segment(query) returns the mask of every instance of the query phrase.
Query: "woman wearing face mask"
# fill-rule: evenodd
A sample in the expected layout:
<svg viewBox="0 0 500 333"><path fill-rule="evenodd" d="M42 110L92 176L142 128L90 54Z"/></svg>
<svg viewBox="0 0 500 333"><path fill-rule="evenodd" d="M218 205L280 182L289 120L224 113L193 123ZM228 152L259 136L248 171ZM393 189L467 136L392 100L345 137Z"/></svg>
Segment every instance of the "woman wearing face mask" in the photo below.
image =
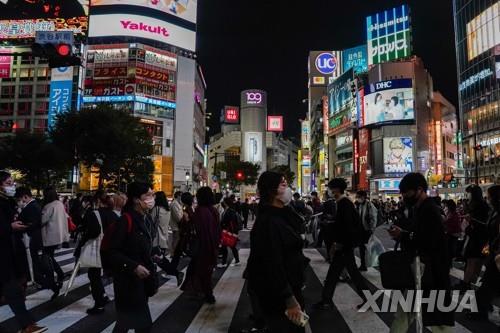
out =
<svg viewBox="0 0 500 333"><path fill-rule="evenodd" d="M114 281L114 289L116 313L116 325L113 331L115 333L128 332L129 328L137 332L150 332L152 321L147 299L154 294L157 288L156 269L151 258L152 246L153 224L149 211L155 206L154 193L149 184L135 182L128 185L127 194L128 200L123 209L123 214L113 230L113 237L110 237L106 252L100 254L105 257L106 262L110 263Z"/></svg>
<svg viewBox="0 0 500 333"><path fill-rule="evenodd" d="M464 280L460 283L459 288L463 290L469 290L471 284L475 282L479 276L482 266L484 257L482 253L482 249L486 245L488 237L487 228L487 223L489 211L489 205L484 201L482 189L476 185L471 185L466 188L466 191L468 198L466 209L466 216L468 223L468 225L465 230L467 237L464 253L464 258L466 261L464 276Z"/></svg>
<svg viewBox="0 0 500 333"><path fill-rule="evenodd" d="M239 230L237 216L237 214L233 206L233 201L229 198L225 198L221 205L224 209L222 214L221 223L222 230L225 230L233 234L238 234ZM222 262L216 267L223 268L227 267L228 251L227 246L221 246L222 258ZM240 263L238 250L235 244L235 246L231 248L232 253L235 260L235 265L239 265Z"/></svg>
<svg viewBox="0 0 500 333"><path fill-rule="evenodd" d="M453 200L443 200L444 207L445 219L444 218L445 231L448 245L449 257L449 264L451 268L453 260L456 256L458 239L461 235L462 231L460 218L457 212L457 206Z"/></svg>
<svg viewBox="0 0 500 333"><path fill-rule="evenodd" d="M302 294L302 288L304 284L304 272L309 260L302 253L303 242L301 237L302 221L298 215L287 204L292 200L292 193L283 175L279 173L267 171L263 173L259 178L257 186L260 199L257 217L250 236L251 245L247 268L248 286L261 309L270 332L288 333L299 332L304 332L304 328L297 325L303 317L304 300Z"/></svg>

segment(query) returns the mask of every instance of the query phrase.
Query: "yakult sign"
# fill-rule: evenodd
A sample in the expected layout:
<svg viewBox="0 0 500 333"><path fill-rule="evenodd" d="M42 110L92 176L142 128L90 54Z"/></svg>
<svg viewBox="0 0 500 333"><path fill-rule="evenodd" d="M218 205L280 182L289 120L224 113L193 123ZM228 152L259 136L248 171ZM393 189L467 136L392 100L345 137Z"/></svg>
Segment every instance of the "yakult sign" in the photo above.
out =
<svg viewBox="0 0 500 333"><path fill-rule="evenodd" d="M264 91L258 90L246 90L248 91L243 91L241 97L241 107L265 107L266 105L266 94Z"/></svg>
<svg viewBox="0 0 500 333"><path fill-rule="evenodd" d="M182 48L188 50L195 51L196 41L196 32L170 23L162 20L145 16L129 14L105 14L101 15L90 15L89 37L126 36L145 38L161 42Z"/></svg>

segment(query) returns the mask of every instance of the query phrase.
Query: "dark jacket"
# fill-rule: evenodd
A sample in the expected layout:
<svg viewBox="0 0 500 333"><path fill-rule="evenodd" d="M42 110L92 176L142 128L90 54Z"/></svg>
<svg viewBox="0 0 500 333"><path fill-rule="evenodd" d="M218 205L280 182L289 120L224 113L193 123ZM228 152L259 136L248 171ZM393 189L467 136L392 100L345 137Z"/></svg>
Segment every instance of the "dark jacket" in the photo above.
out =
<svg viewBox="0 0 500 333"><path fill-rule="evenodd" d="M345 196L336 202L337 206L335 221L333 225L332 235L334 242L342 244L344 248L352 248L356 246L356 232L361 230L360 227L361 227L358 213L353 203Z"/></svg>
<svg viewBox="0 0 500 333"><path fill-rule="evenodd" d="M465 232L469 239L467 242L464 254L464 258L482 258L482 250L488 240L488 234L487 223L490 210L488 204L484 201L478 201L470 204L466 212L470 215L470 223L465 230Z"/></svg>
<svg viewBox="0 0 500 333"><path fill-rule="evenodd" d="M11 225L14 221L14 218L16 214L15 203L12 199L0 194L0 268L0 283L9 281L15 278L20 278L28 275L29 271L25 247L22 241L22 232L13 232Z"/></svg>
<svg viewBox="0 0 500 333"><path fill-rule="evenodd" d="M260 304L265 312L283 314L287 304L294 295L300 301L301 289L304 283L304 271L309 261L303 254L302 250L303 242L300 236L301 220L290 207L280 208L262 204L259 209L255 223L250 236L251 249L246 272L250 289L257 295Z"/></svg>
<svg viewBox="0 0 500 333"><path fill-rule="evenodd" d="M39 204L34 199L25 207L23 209L19 215L18 219L28 226L27 233L30 238L30 242L29 246L31 251L36 251L40 250L43 246L41 231L41 208Z"/></svg>
<svg viewBox="0 0 500 333"><path fill-rule="evenodd" d="M221 223L221 228L232 233L237 233L239 232L238 219L237 214L235 210L231 208L227 208L224 212L222 216Z"/></svg>
<svg viewBox="0 0 500 333"><path fill-rule="evenodd" d="M440 209L432 198L427 198L418 206L410 209L409 222L406 231L402 233L401 240L401 246L402 250L408 252L412 258L418 253L422 262L426 265L422 279L423 283L424 296L428 295L429 289L442 290L450 290L449 263L449 258L445 232ZM454 325L454 316L453 312L445 313L439 312L435 306L433 312L427 312L425 305L423 308L423 318L424 326Z"/></svg>
<svg viewBox="0 0 500 333"><path fill-rule="evenodd" d="M333 223L335 219L337 212L337 205L334 199L330 198L324 202L323 203L321 209L322 213L323 213L320 218L321 222L325 224L326 223Z"/></svg>
<svg viewBox="0 0 500 333"><path fill-rule="evenodd" d="M102 230L94 210L88 210L84 218L83 223L81 229L82 233L82 237L79 244L80 246L86 243L88 240L96 238L109 227L112 223L119 221L119 217L114 213L112 209L106 208L99 208L97 211L99 212L102 224Z"/></svg>
<svg viewBox="0 0 500 333"><path fill-rule="evenodd" d="M145 291L145 280L140 280L134 273L135 268L139 265L145 266L152 274L155 268L151 259L152 243L151 233L152 231L152 219L147 215L142 215L133 210L125 212L132 217L132 229L128 232L128 222L124 214L118 221L114 230L113 236L110 240L106 261L110 263L113 274L115 295L115 304L117 311L117 316L118 322L122 323L129 328L144 328L151 324L151 318L147 303L147 297Z"/></svg>

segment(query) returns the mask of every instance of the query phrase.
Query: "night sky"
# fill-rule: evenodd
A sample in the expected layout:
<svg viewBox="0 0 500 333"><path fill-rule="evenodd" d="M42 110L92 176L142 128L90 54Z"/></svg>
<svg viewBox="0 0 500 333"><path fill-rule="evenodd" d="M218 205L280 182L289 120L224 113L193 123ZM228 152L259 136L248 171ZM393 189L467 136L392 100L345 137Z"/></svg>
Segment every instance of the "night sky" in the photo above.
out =
<svg viewBox="0 0 500 333"><path fill-rule="evenodd" d="M268 115L280 114L285 116L285 135L298 137L300 131L298 119L304 118L308 107L301 101L307 97L307 58L309 50L340 50L366 43L365 16L405 3L410 5L412 12L414 54L421 57L434 80L434 89L442 92L453 104L457 106L457 87L452 4L452 0L410 0L406 1L386 0L285 0L235 0L229 1L199 0L198 17L198 59L202 66L208 86L207 94L208 109L214 116L209 126L211 135L219 132L219 111L225 105L239 105L239 94L241 90L252 88L263 89L268 92Z"/></svg>

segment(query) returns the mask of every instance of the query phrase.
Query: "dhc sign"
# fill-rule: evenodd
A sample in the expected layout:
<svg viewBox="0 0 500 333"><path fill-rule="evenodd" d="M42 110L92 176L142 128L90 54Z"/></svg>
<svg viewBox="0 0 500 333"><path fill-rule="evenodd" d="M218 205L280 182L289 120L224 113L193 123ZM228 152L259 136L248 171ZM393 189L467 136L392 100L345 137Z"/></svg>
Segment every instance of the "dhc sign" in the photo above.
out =
<svg viewBox="0 0 500 333"><path fill-rule="evenodd" d="M337 60L335 56L331 53L326 53L326 52L318 55L315 61L315 64L317 69L321 74L328 75L333 73L337 67Z"/></svg>

